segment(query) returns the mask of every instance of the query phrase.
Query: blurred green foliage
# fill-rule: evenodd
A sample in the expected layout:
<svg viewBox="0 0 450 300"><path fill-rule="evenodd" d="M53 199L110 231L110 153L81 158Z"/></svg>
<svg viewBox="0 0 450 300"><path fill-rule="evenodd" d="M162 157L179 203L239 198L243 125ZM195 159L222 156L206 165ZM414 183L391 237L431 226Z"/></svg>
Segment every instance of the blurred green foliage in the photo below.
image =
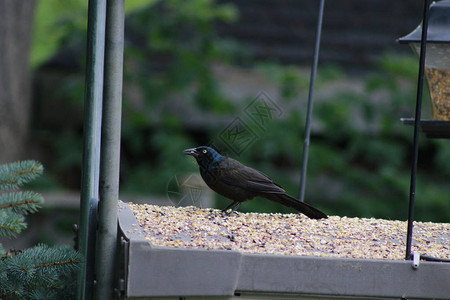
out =
<svg viewBox="0 0 450 300"><path fill-rule="evenodd" d="M234 107L220 90L217 80L212 72L212 63L230 61L238 50L233 43L217 36L214 31L213 22L230 22L236 19L237 13L233 6L226 4L219 4L211 0L173 0L161 2L130 14L127 23L133 43L127 43L125 58L125 81L136 88L146 101L133 104L125 98L123 132L123 146L125 154L122 163L122 192L151 192L163 194L167 192L167 184L172 176L191 171L191 163L180 154L182 150L195 143L192 137L187 134L181 121L169 112L162 109L158 114L158 122L148 116L154 115L155 107L162 107L166 99L175 96L182 97L192 105L199 107L203 110L220 114L232 112Z"/></svg>
<svg viewBox="0 0 450 300"><path fill-rule="evenodd" d="M124 79L126 90L123 109L121 191L128 193L143 193L165 195L168 182L173 176L198 171L193 161L181 154L183 149L201 144L207 144L219 136L221 129L211 125L192 129L163 107L167 98L181 98L201 112L230 117L230 122L241 113L251 99L242 99L242 105L233 103L220 87L220 83L212 69L215 63L237 65L244 60L247 67L251 61L244 48L231 40L217 35L214 25L218 22L234 22L238 17L238 11L231 4L209 0L170 0L161 2L149 1L128 13L127 18ZM319 66L317 90L324 91L315 103L313 128L308 166L306 200L329 214L397 219L406 219L409 190L412 127L401 125L399 118L412 116L415 102L417 62L413 56L382 55L374 69L357 75L347 74L338 65ZM280 99L275 99L283 109L282 116L274 119L263 129L254 128L259 137L242 154L238 159L270 175L290 193L296 195L298 190L306 103L301 101L302 107L290 107L307 94L310 73L295 67L253 62L253 68L278 86ZM416 219L430 221L450 221L450 187L448 183L450 172L450 146L447 140L427 140L422 137L420 147L420 166L418 178ZM75 155L81 144L81 135L54 130L51 149L55 153L54 165L47 168L63 172L80 166L80 156ZM71 24L72 29L55 36L60 40L82 41L85 28L80 22L69 22L75 14L56 14L64 20L55 17L45 28L53 28L57 24ZM83 104L82 81L74 85L72 80L60 86L65 89L65 101ZM242 211L290 211L269 201L257 200L248 202L241 207ZM58 43L43 50L35 50L41 53L53 53L65 45ZM219 199L220 208L225 206L227 200ZM44 33L38 30L36 40L40 40ZM37 54L41 59L48 56Z"/></svg>
<svg viewBox="0 0 450 300"><path fill-rule="evenodd" d="M87 27L87 21L88 1L82 0L68 0L64 1L56 0L47 0L43 1L38 1L35 14L34 29L34 36L30 61L33 67L37 67L47 60L69 42L73 42L74 38L82 39ZM125 7L127 14L155 2L157 0L134 0L132 1L125 1Z"/></svg>

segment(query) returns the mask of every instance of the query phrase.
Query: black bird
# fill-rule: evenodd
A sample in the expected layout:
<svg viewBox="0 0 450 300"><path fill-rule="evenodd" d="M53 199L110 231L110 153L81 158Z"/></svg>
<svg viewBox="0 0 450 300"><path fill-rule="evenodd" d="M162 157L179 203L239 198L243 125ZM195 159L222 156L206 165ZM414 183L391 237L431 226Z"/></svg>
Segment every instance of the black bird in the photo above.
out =
<svg viewBox="0 0 450 300"><path fill-rule="evenodd" d="M210 147L204 146L184 150L185 154L193 156L197 160L202 178L210 188L219 194L234 201L222 211L225 212L232 208L230 214L239 208L242 202L252 199L257 196L265 198L295 209L309 217L315 219L327 218L327 215L315 208L298 200L287 194L281 186L275 183L266 175L252 168L248 167L233 159L221 155L216 151Z"/></svg>

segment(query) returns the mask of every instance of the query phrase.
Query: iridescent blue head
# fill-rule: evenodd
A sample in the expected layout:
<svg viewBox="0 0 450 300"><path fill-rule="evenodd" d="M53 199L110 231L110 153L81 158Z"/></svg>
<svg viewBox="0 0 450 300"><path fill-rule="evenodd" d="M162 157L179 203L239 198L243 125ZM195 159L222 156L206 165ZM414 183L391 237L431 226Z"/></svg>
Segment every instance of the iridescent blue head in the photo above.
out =
<svg viewBox="0 0 450 300"><path fill-rule="evenodd" d="M184 150L184 154L190 155L194 157L197 161L200 167L203 167L208 169L213 166L217 163L221 161L224 157L217 152L217 151L210 147L206 146L198 146L200 147L192 148Z"/></svg>

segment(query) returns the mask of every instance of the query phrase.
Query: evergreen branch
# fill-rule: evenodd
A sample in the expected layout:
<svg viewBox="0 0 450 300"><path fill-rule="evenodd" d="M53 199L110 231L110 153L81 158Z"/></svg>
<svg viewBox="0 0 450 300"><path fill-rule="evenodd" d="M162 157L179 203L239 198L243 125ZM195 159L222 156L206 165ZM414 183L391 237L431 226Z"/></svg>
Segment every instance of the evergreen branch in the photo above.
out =
<svg viewBox="0 0 450 300"><path fill-rule="evenodd" d="M15 226L11 225L0 224L0 228L10 230L12 231L13 230L16 228Z"/></svg>
<svg viewBox="0 0 450 300"><path fill-rule="evenodd" d="M48 288L46 289L34 289L26 294L26 299L34 300L51 299L61 299L61 296L53 289ZM70 299L74 299L76 298L70 297Z"/></svg>
<svg viewBox="0 0 450 300"><path fill-rule="evenodd" d="M0 190L14 189L18 188L24 184L30 182L43 173L43 167L41 163L37 161L29 160L24 161L20 161L8 164L0 165Z"/></svg>
<svg viewBox="0 0 450 300"><path fill-rule="evenodd" d="M26 224L23 216L15 213L11 213L7 214L3 212L3 213L0 214L0 237L14 237L19 233L26 228Z"/></svg>
<svg viewBox="0 0 450 300"><path fill-rule="evenodd" d="M79 262L79 259L77 258L71 258L66 260L60 261L50 262L41 264L39 265L35 265L34 268L36 269L49 267L61 265L70 264L75 264Z"/></svg>
<svg viewBox="0 0 450 300"><path fill-rule="evenodd" d="M34 166L34 167L27 169L19 171L14 174L14 176L18 176L19 177L29 173L36 174L40 170L39 166Z"/></svg>
<svg viewBox="0 0 450 300"><path fill-rule="evenodd" d="M76 287L75 277L81 260L81 255L73 249L67 246L57 247L49 247L45 245L41 245L19 252L10 251L6 253L0 243L0 299L60 299L73 298ZM38 193L18 190L23 184L27 183L43 173L43 166L37 161L23 161L5 165L0 165L0 237L11 237L23 230L26 226L24 214L36 212L43 202L43 197Z"/></svg>
<svg viewBox="0 0 450 300"><path fill-rule="evenodd" d="M68 246L50 247L44 244L38 244L37 246L27 249L13 257L13 261L19 269L24 270L22 271L33 273L37 271L46 272L41 269L49 268L53 268L60 271L67 271L76 270L80 261L80 256L74 249Z"/></svg>
<svg viewBox="0 0 450 300"><path fill-rule="evenodd" d="M34 192L26 191L21 191L17 192L5 193L0 195L0 211L3 210L11 211L18 214L23 214L25 215L29 213L33 213L37 211L40 207L43 202L43 197L39 194Z"/></svg>
<svg viewBox="0 0 450 300"><path fill-rule="evenodd" d="M7 257L0 264L0 298L2 295L11 296L15 299L63 299L62 295L70 294L74 287L74 279L75 273L78 269L81 258L80 254L70 247L66 246L56 247L49 247L46 245L40 244L37 246L26 250L11 257Z"/></svg>

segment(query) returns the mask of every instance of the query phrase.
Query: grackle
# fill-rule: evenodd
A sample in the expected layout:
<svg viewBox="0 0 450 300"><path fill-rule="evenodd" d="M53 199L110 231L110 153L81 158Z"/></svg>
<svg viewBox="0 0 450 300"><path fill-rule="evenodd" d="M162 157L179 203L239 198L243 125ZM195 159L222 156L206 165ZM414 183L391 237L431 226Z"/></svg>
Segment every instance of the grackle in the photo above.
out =
<svg viewBox="0 0 450 300"><path fill-rule="evenodd" d="M193 156L199 165L200 173L203 179L210 188L219 194L234 201L222 211L225 212L231 208L230 214L238 209L242 202L252 199L257 196L265 198L295 209L309 217L315 219L327 218L327 215L315 208L298 200L287 194L281 186L275 183L266 175L233 159L221 155L216 151L210 147L204 146L184 150L185 154Z"/></svg>

